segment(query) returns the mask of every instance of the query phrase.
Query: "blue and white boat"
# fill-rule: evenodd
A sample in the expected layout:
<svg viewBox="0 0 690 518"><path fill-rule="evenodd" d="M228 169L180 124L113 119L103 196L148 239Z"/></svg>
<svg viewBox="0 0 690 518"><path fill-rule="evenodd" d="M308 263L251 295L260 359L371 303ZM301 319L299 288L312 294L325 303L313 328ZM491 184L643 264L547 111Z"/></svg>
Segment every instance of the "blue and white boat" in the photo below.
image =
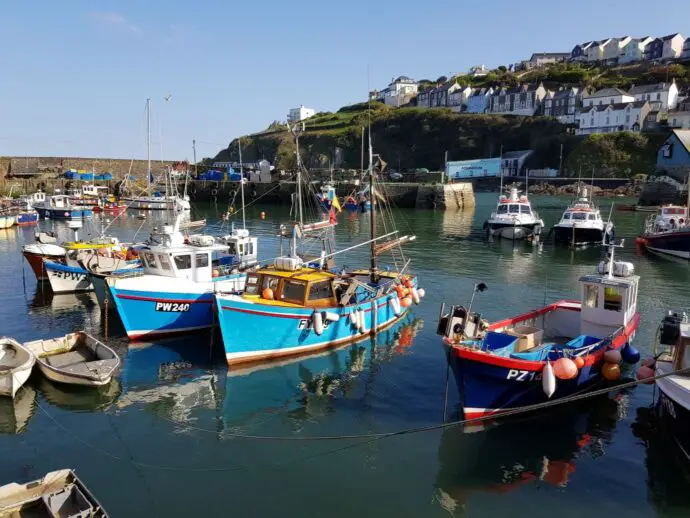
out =
<svg viewBox="0 0 690 518"><path fill-rule="evenodd" d="M40 217L47 219L76 219L92 217L94 212L89 208L79 207L72 204L70 196L64 195L54 195L46 197L45 201L41 202L37 202L34 206Z"/></svg>
<svg viewBox="0 0 690 518"><path fill-rule="evenodd" d="M247 229L235 229L232 234L218 240L210 235L191 235L187 240L179 230L180 216L178 216L175 226L165 225L160 233L153 233L147 244L139 248L139 253L144 269L143 275L108 277L106 282L127 334L131 340L195 331L213 327L216 321L213 308L215 292L238 292L244 289L247 274L245 270L256 265L257 239L249 236Z"/></svg>
<svg viewBox="0 0 690 518"><path fill-rule="evenodd" d="M370 269L336 273L325 268L327 254L323 253L317 266L297 254L297 236L307 237L336 223L325 221L309 225L298 222L294 227L290 256L276 258L274 264L249 273L243 294L216 294L216 302L227 362L231 366L307 354L359 340L370 334L375 334L403 318L413 301L417 304L424 293L417 290L417 277L401 271L379 271L376 260L379 255L413 239L409 236L397 237L397 231L387 234L391 241L377 243L375 208L372 208L371 231L371 265ZM373 157L370 142L370 178L374 182ZM302 214L298 176L298 214ZM298 173L301 167L298 153Z"/></svg>
<svg viewBox="0 0 690 518"><path fill-rule="evenodd" d="M452 306L448 313L443 307L437 333L442 336L459 390L465 419L477 418L573 395L589 388L595 383L604 379L613 379L621 374L617 364L624 358L638 360L629 345L635 335L641 317L637 309L637 295L639 280L631 263L613 261L614 244L610 244L609 261L600 262L597 274L584 275L579 279L581 300L563 300L535 310L488 324L479 315L461 306ZM475 294L487 287L481 282L475 288Z"/></svg>

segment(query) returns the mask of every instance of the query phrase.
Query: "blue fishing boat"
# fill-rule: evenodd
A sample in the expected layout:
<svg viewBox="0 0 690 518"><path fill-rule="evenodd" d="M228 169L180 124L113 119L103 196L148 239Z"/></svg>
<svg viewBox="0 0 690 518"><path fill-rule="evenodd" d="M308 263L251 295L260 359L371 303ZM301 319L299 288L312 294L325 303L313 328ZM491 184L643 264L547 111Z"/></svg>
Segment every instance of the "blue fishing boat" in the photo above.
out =
<svg viewBox="0 0 690 518"><path fill-rule="evenodd" d="M247 229L233 229L233 234L217 239L209 235L192 235L187 238L179 231L180 216L174 226L166 225L161 232L154 232L147 243L138 249L145 273L128 276L115 276L105 279L129 339L133 339L194 331L209 328L214 325L213 298L216 292L237 292L243 290L246 277L246 269L256 265L257 239L249 236Z"/></svg>
<svg viewBox="0 0 690 518"><path fill-rule="evenodd" d="M400 245L412 240L414 236L397 237L397 231L378 238L376 231L376 213L372 210L371 229L371 262L370 269L335 273L324 266L327 256L324 252L316 266L297 253L297 236L312 237L313 232L333 226L335 222L325 221L309 225L300 221L295 224L290 255L276 258L273 264L249 273L244 293L231 295L216 294L216 301L219 319L228 365L234 365L269 360L310 353L361 339L364 335L375 334L403 318L413 301L418 304L425 292L418 290L416 276L400 271L379 271L377 259L384 252L400 249ZM375 177L371 142L369 146L370 158L369 174L373 185ZM301 164L298 153L298 187L301 180ZM298 215L303 213L298 189ZM384 242L378 242L383 238L392 238Z"/></svg>
<svg viewBox="0 0 690 518"><path fill-rule="evenodd" d="M37 202L34 206L40 217L48 219L78 219L92 217L94 212L89 208L73 206L70 196L64 195L54 195L46 197L45 201L41 202Z"/></svg>
<svg viewBox="0 0 690 518"><path fill-rule="evenodd" d="M615 245L610 244L609 260L599 263L597 274L585 275L579 278L581 301L563 300L532 311L492 323L487 323L477 314L462 306L453 306L447 313L443 307L437 331L442 336L460 393L465 418L476 418L569 396L587 389L602 379L614 379L620 375L619 365L621 357L637 360L634 354L629 354L629 343L634 337L641 317L637 310L637 293L639 281L632 264L613 261ZM476 286L473 296L487 288L483 282Z"/></svg>

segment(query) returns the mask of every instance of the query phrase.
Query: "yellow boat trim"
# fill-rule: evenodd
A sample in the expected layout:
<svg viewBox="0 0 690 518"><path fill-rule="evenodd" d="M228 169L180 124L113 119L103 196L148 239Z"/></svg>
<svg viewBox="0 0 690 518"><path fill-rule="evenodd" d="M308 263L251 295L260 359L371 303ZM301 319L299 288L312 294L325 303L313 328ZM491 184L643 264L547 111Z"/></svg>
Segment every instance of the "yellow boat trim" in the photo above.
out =
<svg viewBox="0 0 690 518"><path fill-rule="evenodd" d="M304 308L303 304L297 304L278 300L270 299L264 299L259 295L255 295L243 294L242 297L243 299L259 304L269 306L275 306L297 308Z"/></svg>
<svg viewBox="0 0 690 518"><path fill-rule="evenodd" d="M309 268L304 268L295 271L279 270L272 266L267 267L257 270L257 274L269 275L280 278L285 278L310 282L329 280L333 279L336 276L331 272Z"/></svg>
<svg viewBox="0 0 690 518"><path fill-rule="evenodd" d="M62 245L65 249L72 250L86 250L106 248L111 248L115 246L113 243L100 243L78 242L67 242Z"/></svg>

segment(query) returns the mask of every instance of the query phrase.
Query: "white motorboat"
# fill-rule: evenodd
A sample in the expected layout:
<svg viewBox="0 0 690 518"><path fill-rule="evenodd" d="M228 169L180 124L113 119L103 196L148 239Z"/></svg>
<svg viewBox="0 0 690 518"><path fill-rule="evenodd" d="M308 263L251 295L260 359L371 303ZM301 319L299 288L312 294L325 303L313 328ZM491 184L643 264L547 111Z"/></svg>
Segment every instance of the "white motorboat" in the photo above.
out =
<svg viewBox="0 0 690 518"><path fill-rule="evenodd" d="M485 223L484 228L490 236L513 240L518 240L530 237L537 237L541 234L544 224L537 213L533 211L527 195L519 195L517 188L512 188L508 197L500 196L496 209Z"/></svg>
<svg viewBox="0 0 690 518"><path fill-rule="evenodd" d="M588 190L584 188L581 196L568 206L560 220L553 228L555 242L578 246L611 242L615 236L614 225L610 221L606 222L602 219L600 211L588 195Z"/></svg>
<svg viewBox="0 0 690 518"><path fill-rule="evenodd" d="M13 398L21 386L25 383L29 376L36 360L33 354L23 346L12 338L2 337L0 340L0 395L7 396Z"/></svg>
<svg viewBox="0 0 690 518"><path fill-rule="evenodd" d="M120 365L120 358L111 348L81 330L55 339L37 340L25 343L24 347L35 355L41 372L52 382L95 387L105 385L110 382L114 373Z"/></svg>

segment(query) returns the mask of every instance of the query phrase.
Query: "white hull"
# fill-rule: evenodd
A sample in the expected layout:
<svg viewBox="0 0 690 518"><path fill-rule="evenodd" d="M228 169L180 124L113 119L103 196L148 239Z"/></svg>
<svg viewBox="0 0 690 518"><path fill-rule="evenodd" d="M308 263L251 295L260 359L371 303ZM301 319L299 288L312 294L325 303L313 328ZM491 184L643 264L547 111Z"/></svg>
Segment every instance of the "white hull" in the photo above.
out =
<svg viewBox="0 0 690 518"><path fill-rule="evenodd" d="M0 216L0 229L6 229L12 227L16 222L16 217L14 216Z"/></svg>
<svg viewBox="0 0 690 518"><path fill-rule="evenodd" d="M69 293L91 291L94 289L89 275L85 273L67 272L59 270L51 270L46 268L48 278L52 291L57 294L62 293Z"/></svg>
<svg viewBox="0 0 690 518"><path fill-rule="evenodd" d="M39 360L38 365L41 372L46 378L53 382L57 383L73 385L88 386L95 387L107 385L111 382L112 376L104 380L91 380L80 377L71 376L51 369Z"/></svg>
<svg viewBox="0 0 690 518"><path fill-rule="evenodd" d="M190 202L182 198L168 197L142 197L140 198L121 198L121 200L128 208L138 210L172 210L178 209L185 210L190 210Z"/></svg>
<svg viewBox="0 0 690 518"><path fill-rule="evenodd" d="M504 239L513 240L521 240L526 238L529 234L527 230L523 227L504 227L495 231L494 234Z"/></svg>
<svg viewBox="0 0 690 518"><path fill-rule="evenodd" d="M32 354L21 345L10 339L2 339L3 347L0 351L0 395L13 398L17 392L28 379L36 360L33 354Z"/></svg>
<svg viewBox="0 0 690 518"><path fill-rule="evenodd" d="M13 398L17 392L24 384L28 379L31 373L34 362L33 361L29 364L8 374L0 374L0 395Z"/></svg>

